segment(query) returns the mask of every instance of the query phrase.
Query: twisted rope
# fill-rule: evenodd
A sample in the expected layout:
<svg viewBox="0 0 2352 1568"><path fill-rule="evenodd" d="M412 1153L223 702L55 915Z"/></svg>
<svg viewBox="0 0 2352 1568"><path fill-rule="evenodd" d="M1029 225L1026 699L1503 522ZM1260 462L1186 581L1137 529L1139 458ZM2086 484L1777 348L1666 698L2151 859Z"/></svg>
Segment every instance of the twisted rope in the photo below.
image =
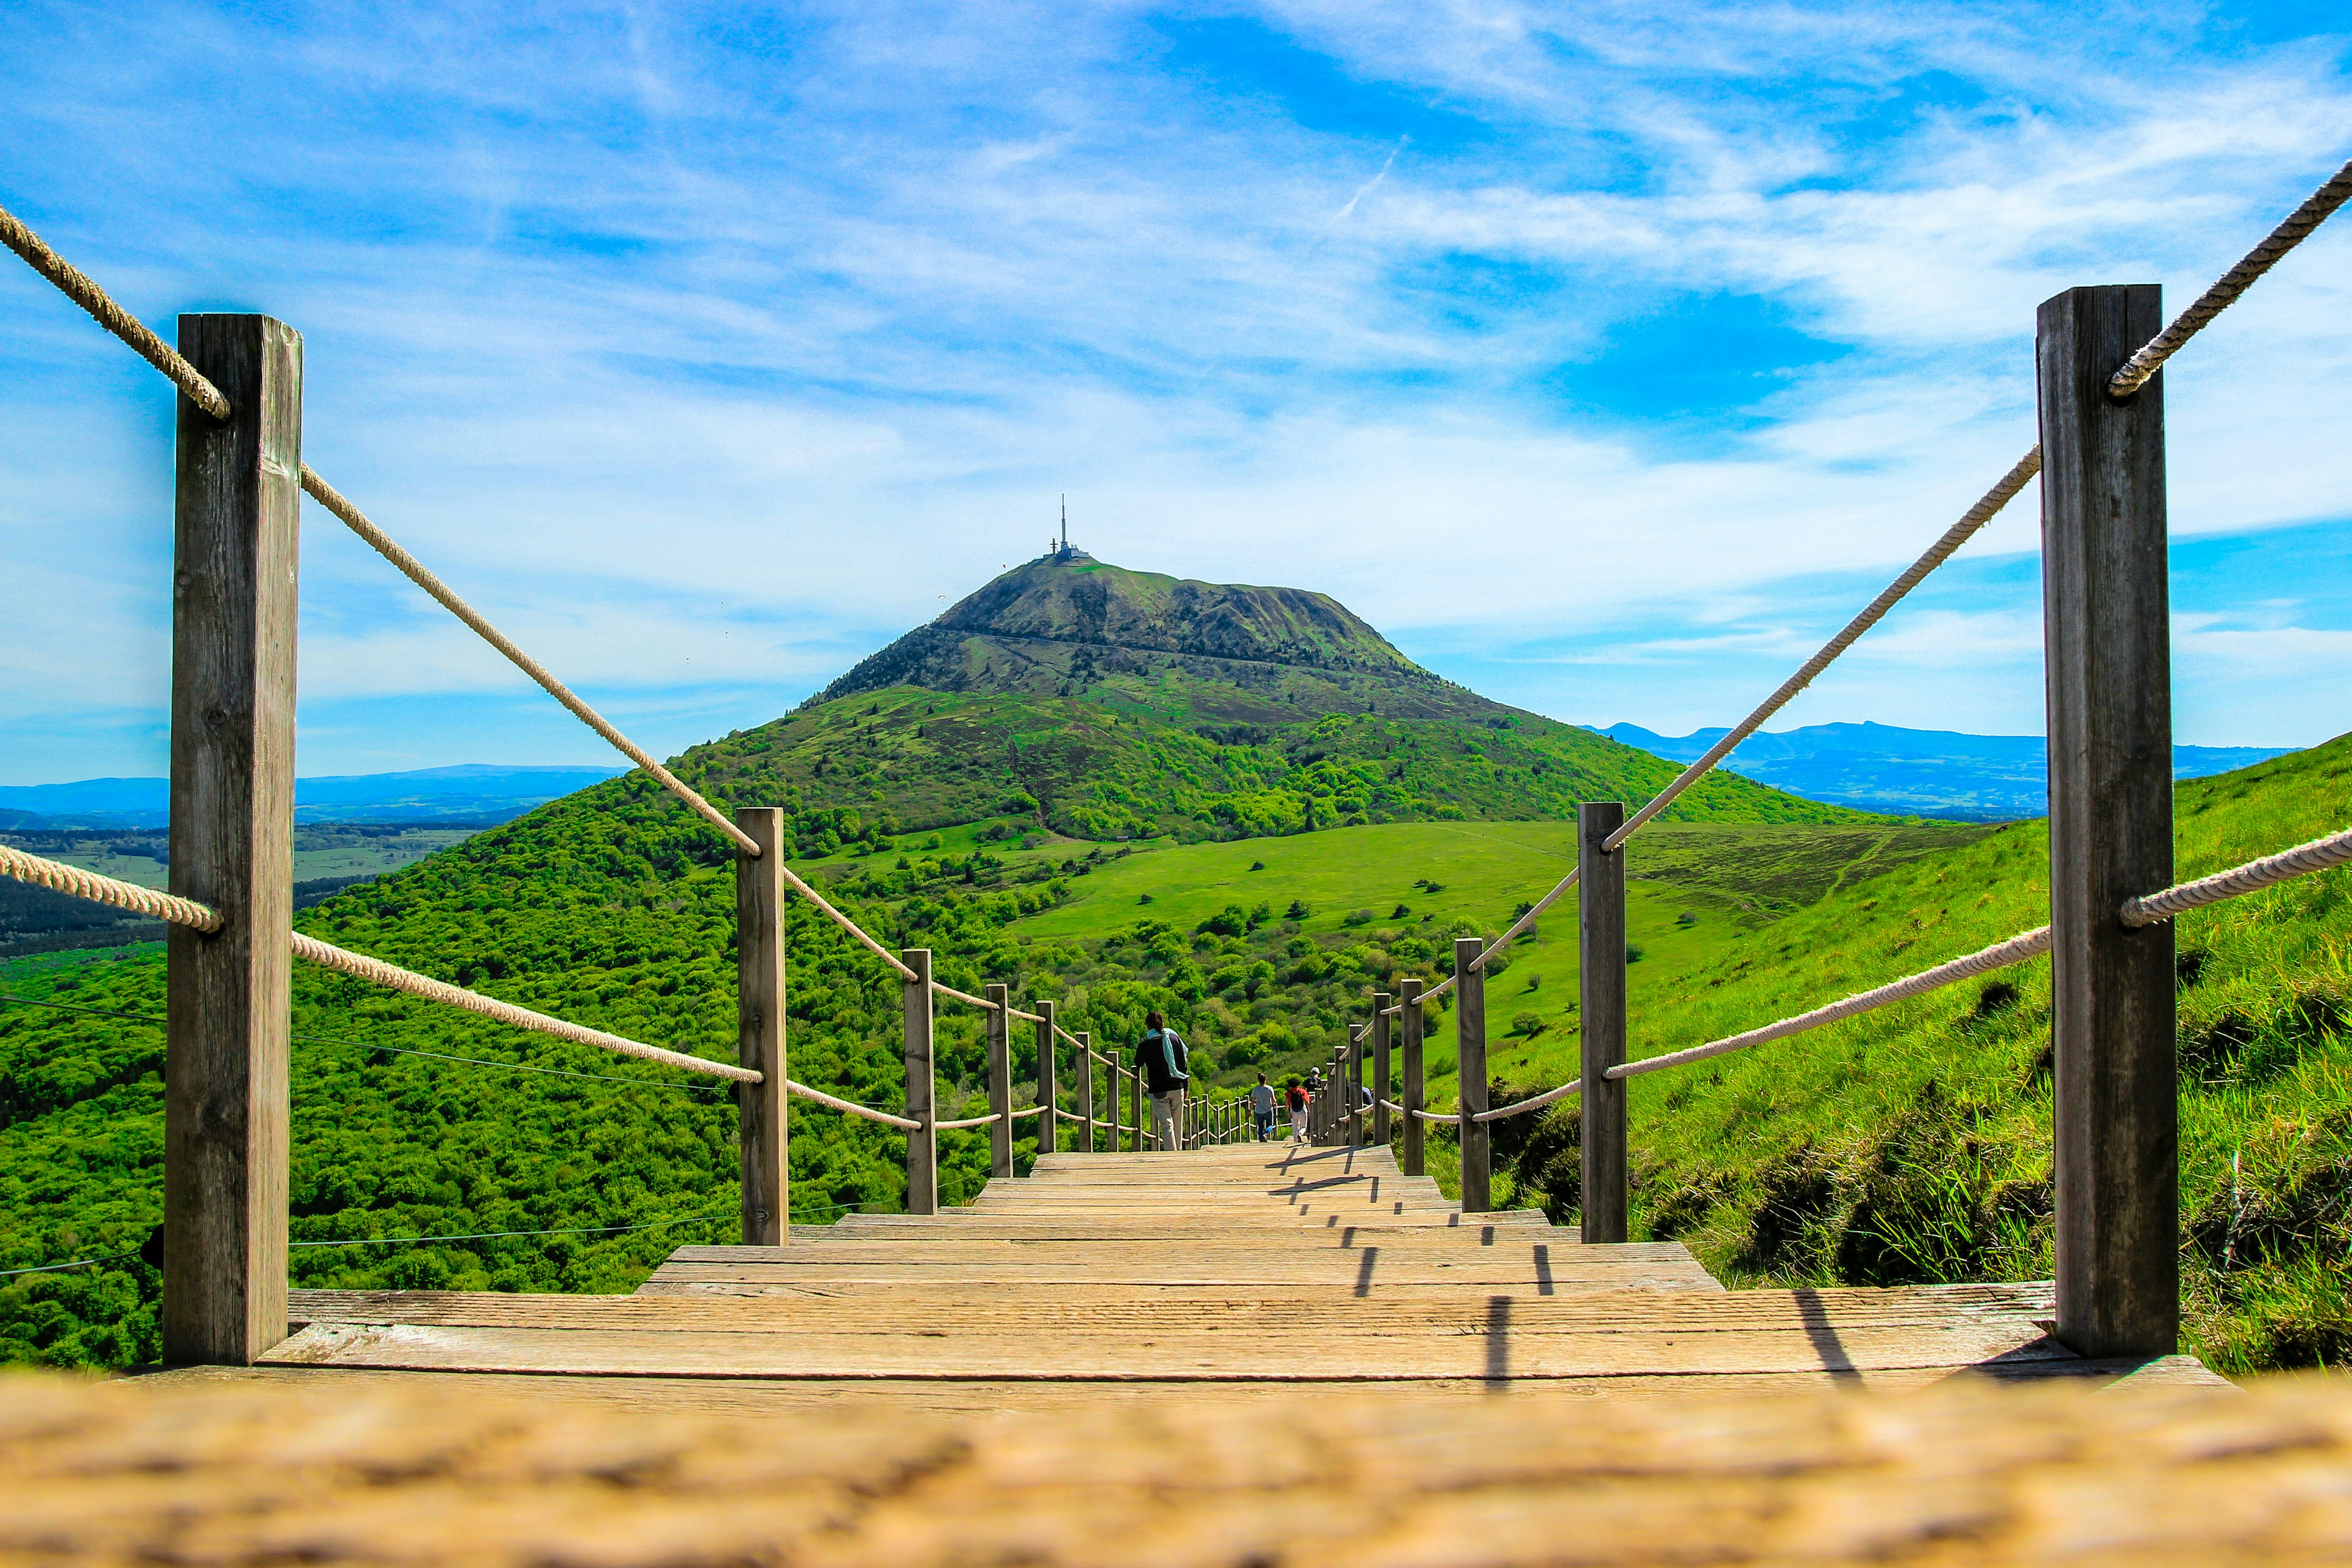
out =
<svg viewBox="0 0 2352 1568"><path fill-rule="evenodd" d="M2158 893L2127 900L2118 914L2124 926L2136 928L2155 924L2189 910L2258 891L2284 881L2352 862L2352 829L2347 829L2200 879L2173 887Z"/></svg>
<svg viewBox="0 0 2352 1568"><path fill-rule="evenodd" d="M1739 1050L1829 1025L2048 952L2052 942L2052 929L2045 926L2012 937L1975 952L1801 1015L1708 1044L1607 1069L1605 1078L1621 1080Z"/></svg>
<svg viewBox="0 0 2352 1568"><path fill-rule="evenodd" d="M120 305L91 279L63 259L4 207L0 209L0 239L110 331L173 381L190 400L216 420L227 420L233 411L227 399L191 363Z"/></svg>
<svg viewBox="0 0 2352 1568"><path fill-rule="evenodd" d="M225 917L207 906L154 889L151 889L5 846L0 846L0 874L73 896L208 932L221 930Z"/></svg>
<svg viewBox="0 0 2352 1568"><path fill-rule="evenodd" d="M960 1130L992 1124L1001 1119L998 1114L992 1113L982 1117L955 1121L936 1122L932 1125L938 1131Z"/></svg>
<svg viewBox="0 0 2352 1568"><path fill-rule="evenodd" d="M904 1130L918 1131L924 1125L920 1121L872 1109L818 1090L788 1079L784 1085L788 1092L846 1113Z"/></svg>
<svg viewBox="0 0 2352 1568"><path fill-rule="evenodd" d="M1040 1114L1049 1108L1042 1103L1025 1109L1014 1110L1009 1113L1011 1119L1015 1120Z"/></svg>
<svg viewBox="0 0 2352 1568"><path fill-rule="evenodd" d="M734 843L740 851L756 858L761 852L758 844L705 799L628 739L556 678L508 638L305 464L299 475L303 489L441 605L485 639L587 725ZM186 395L215 418L227 419L232 411L226 398L187 361L113 300L104 289L54 252L15 216L0 207L0 239L106 328L177 384ZM906 979L914 978L908 967L786 867L783 879L838 924L866 945Z"/></svg>
<svg viewBox="0 0 2352 1568"><path fill-rule="evenodd" d="M2037 444L1922 555L1748 716L1730 731L1604 840L1604 850L1613 852L1797 695L1867 630L2005 507L2041 471L2041 449Z"/></svg>
<svg viewBox="0 0 2352 1568"><path fill-rule="evenodd" d="M1447 1113L1434 1112L1417 1108L1410 1113L1415 1118L1425 1121L1459 1124L1461 1118L1458 1113Z"/></svg>
<svg viewBox="0 0 2352 1568"><path fill-rule="evenodd" d="M1557 1102L1580 1091L1580 1079L1559 1087L1510 1105L1474 1114L1472 1121L1482 1123L1494 1121L1535 1110Z"/></svg>
<svg viewBox="0 0 2352 1568"><path fill-rule="evenodd" d="M2238 298L2348 199L2352 199L2352 163L2346 163L2270 234L2159 333L2131 356L2109 381L2110 395L2118 398L2129 396L2152 378L2167 359Z"/></svg>
<svg viewBox="0 0 2352 1568"><path fill-rule="evenodd" d="M298 932L291 935L291 949L296 957L386 987L451 1005L518 1027L554 1036L623 1055L742 1082L761 1082L760 1072L648 1045L541 1014L356 953Z"/></svg>
<svg viewBox="0 0 2352 1568"><path fill-rule="evenodd" d="M483 638L583 721L748 854L756 858L761 852L757 843L698 794L633 742L562 682L497 628L306 464L300 472L302 489L410 580Z"/></svg>

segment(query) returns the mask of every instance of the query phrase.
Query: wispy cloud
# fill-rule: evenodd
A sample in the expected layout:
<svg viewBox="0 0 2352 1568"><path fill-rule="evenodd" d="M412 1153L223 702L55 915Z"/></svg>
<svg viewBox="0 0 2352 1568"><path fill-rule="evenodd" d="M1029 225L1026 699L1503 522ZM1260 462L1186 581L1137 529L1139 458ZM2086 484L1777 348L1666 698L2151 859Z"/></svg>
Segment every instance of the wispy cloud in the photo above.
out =
<svg viewBox="0 0 2352 1568"><path fill-rule="evenodd" d="M310 458L523 638L595 690L650 704L651 744L684 745L730 700L753 723L1034 546L1066 489L1080 540L1118 561L1193 575L1327 588L1455 673L1511 665L1508 696L1566 717L1720 721L1962 508L2032 440L2032 307L2067 283L2157 276L2176 300L2229 261L2347 149L2344 38L2223 9L2003 6L1286 5L1198 15L1124 7L563 8L236 11L184 3L85 8L37 1L0 18L15 131L0 151L0 196L158 322L181 308L268 309L307 335ZM26 273L0 271L0 549L44 602L0 633L0 768L26 778L126 770L119 752L59 750L64 714L152 709L162 689L169 405L151 377ZM2184 535L2257 531L2344 514L2352 236L2323 232L2169 374L2174 521ZM408 762L476 760L514 734L495 661L321 519L306 560L305 714L432 698L447 710ZM1974 598L1891 622L1816 701L1825 717L1905 720L1922 690L1986 658L2014 661L2031 598L1993 573ZM2333 700L2317 646L2255 700L2300 739ZM1970 552L1987 560L2032 545L2031 497ZM2031 669L2004 678L2005 728L2037 698ZM1562 649L1564 626L1622 641Z"/></svg>

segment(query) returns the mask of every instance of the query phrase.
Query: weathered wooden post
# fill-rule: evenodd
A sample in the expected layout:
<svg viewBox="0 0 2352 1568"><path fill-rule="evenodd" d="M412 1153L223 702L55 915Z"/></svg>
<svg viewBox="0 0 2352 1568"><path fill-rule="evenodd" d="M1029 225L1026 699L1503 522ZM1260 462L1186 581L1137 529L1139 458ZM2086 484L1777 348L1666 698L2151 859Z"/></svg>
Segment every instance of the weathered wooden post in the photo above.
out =
<svg viewBox="0 0 2352 1568"><path fill-rule="evenodd" d="M990 1114L997 1119L990 1123L992 1178L1010 1178L1013 1173L1013 1138L1010 1042L1009 987L1000 982L985 984L983 994L990 1005L986 1013L986 1047Z"/></svg>
<svg viewBox="0 0 2352 1568"><path fill-rule="evenodd" d="M1080 1126L1077 1152L1090 1154L1096 1152L1096 1063L1090 1043L1091 1033L1078 1033L1072 1037L1077 1042L1076 1054L1078 1104L1077 1115Z"/></svg>
<svg viewBox="0 0 2352 1568"><path fill-rule="evenodd" d="M1424 1124L1416 1113L1424 1108L1423 1012L1421 1002L1423 982L1418 977L1403 977L1399 980L1402 1087L1401 1164L1405 1176L1425 1175Z"/></svg>
<svg viewBox="0 0 2352 1568"><path fill-rule="evenodd" d="M789 1234L789 1171L785 1081L787 1078L785 893L781 849L784 818L782 807L740 807L733 816L737 826L761 847L757 858L739 850L735 864L738 960L738 1065L761 1072L760 1083L738 1083L741 1238L745 1245L783 1246Z"/></svg>
<svg viewBox="0 0 2352 1568"><path fill-rule="evenodd" d="M1347 1109L1349 1117L1348 1143L1352 1147L1363 1147L1369 1142L1370 1122L1362 1105L1364 1076L1364 1055L1362 1035L1349 1030L1348 1046Z"/></svg>
<svg viewBox="0 0 2352 1568"><path fill-rule="evenodd" d="M2071 289L2041 305L2037 323L2049 773L2057 1339L2086 1358L2171 1354L2179 1333L2178 1087L2175 1039L2175 941L2170 922L2127 930L2117 918L2125 899L2163 889L2173 881L2167 494L2161 374L2120 401L2109 394L2110 376L2163 326L2159 288L2139 285Z"/></svg>
<svg viewBox="0 0 2352 1568"><path fill-rule="evenodd" d="M1625 853L1603 848L1605 840L1623 823L1622 802L1589 802L1579 805L1580 871L1579 886L1581 1166L1581 1241L1588 1243L1620 1243L1628 1239L1627 1082L1609 1079L1605 1072L1625 1061L1626 982Z"/></svg>
<svg viewBox="0 0 2352 1568"><path fill-rule="evenodd" d="M1388 1106L1391 1077L1391 1026L1385 1011L1392 1003L1391 995L1384 991L1373 994L1371 1028L1374 1106L1371 1120L1372 1142L1384 1148L1391 1137Z"/></svg>
<svg viewBox="0 0 2352 1568"><path fill-rule="evenodd" d="M1133 1130L1130 1135L1130 1152L1141 1152L1151 1146L1147 1141L1152 1134L1146 1110L1143 1071L1139 1064L1128 1070L1129 1095L1129 1111Z"/></svg>
<svg viewBox="0 0 2352 1568"><path fill-rule="evenodd" d="M169 851L169 890L220 910L225 923L211 933L173 924L168 932L162 1352L169 1363L248 1365L287 1336L291 864L303 344L298 332L264 315L183 315L177 346L230 403L230 416L218 421L183 397L177 406Z"/></svg>
<svg viewBox="0 0 2352 1568"><path fill-rule="evenodd" d="M1121 1152L1122 1101L1122 1074L1119 1065L1119 1052L1115 1047L1103 1051L1107 1101L1104 1143L1106 1152L1115 1153Z"/></svg>
<svg viewBox="0 0 2352 1568"><path fill-rule="evenodd" d="M906 1084L906 1116L922 1124L907 1131L907 1212L917 1215L935 1215L938 1207L934 1030L931 951L927 949L904 949L900 959L914 973L902 984Z"/></svg>
<svg viewBox="0 0 2352 1568"><path fill-rule="evenodd" d="M1472 967L1486 946L1481 937L1457 937L1454 953L1457 987L1457 1084L1461 1116L1458 1133L1462 1169L1461 1206L1464 1213L1483 1213L1491 1210L1491 1126L1473 1120L1475 1114L1488 1109L1487 1050L1483 968Z"/></svg>
<svg viewBox="0 0 2352 1568"><path fill-rule="evenodd" d="M1040 1157L1059 1152L1058 1056L1055 1029L1055 1004L1049 1000L1035 1003L1038 1100L1043 1108L1038 1116L1037 1152Z"/></svg>

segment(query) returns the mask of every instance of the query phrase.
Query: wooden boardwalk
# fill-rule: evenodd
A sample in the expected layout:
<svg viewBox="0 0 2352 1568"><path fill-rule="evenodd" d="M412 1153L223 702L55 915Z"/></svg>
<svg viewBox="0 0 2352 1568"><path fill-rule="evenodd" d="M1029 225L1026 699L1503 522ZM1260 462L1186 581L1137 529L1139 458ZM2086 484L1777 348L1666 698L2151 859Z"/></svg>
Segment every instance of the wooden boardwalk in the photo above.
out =
<svg viewBox="0 0 2352 1568"><path fill-rule="evenodd" d="M296 1291L296 1333L265 1358L269 1370L530 1379L532 1392L709 1408L752 1408L862 1398L963 1411L1035 1408L1158 1391L1281 1399L1312 1385L1371 1385L1443 1394L1661 1394L1856 1384L1911 1387L1969 1370L2009 1378L2125 1370L2080 1362L2045 1335L2046 1285L1727 1291L1677 1242L1587 1247L1533 1211L1464 1215L1425 1178L1404 1177L1387 1151L1245 1145L1181 1153L1048 1155L1027 1178L992 1182L976 1204L932 1217L863 1216L795 1232L788 1247L682 1247L633 1296L609 1297L436 1292ZM2140 1376L2210 1379L2196 1363L2174 1357Z"/></svg>

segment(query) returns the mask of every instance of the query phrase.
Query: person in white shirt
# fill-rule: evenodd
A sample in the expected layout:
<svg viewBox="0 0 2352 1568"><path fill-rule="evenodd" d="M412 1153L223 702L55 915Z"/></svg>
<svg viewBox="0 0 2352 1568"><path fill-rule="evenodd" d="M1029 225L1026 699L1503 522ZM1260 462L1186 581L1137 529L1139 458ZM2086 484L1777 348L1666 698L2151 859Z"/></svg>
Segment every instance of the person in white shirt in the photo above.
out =
<svg viewBox="0 0 2352 1568"><path fill-rule="evenodd" d="M1256 1142L1269 1142L1273 1139L1276 1096L1264 1072L1258 1072L1256 1085L1250 1090L1249 1097Z"/></svg>

